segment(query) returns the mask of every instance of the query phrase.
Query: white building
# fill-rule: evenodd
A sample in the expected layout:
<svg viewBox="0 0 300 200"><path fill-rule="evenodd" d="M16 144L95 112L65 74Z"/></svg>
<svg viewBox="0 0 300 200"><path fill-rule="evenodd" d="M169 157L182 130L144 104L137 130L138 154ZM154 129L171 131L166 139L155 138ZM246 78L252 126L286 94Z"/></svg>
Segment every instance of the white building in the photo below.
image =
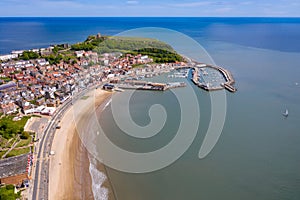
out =
<svg viewBox="0 0 300 200"><path fill-rule="evenodd" d="M0 60L4 61L14 59L12 58L16 58L19 56L16 54L9 54L5 55L2 55L0 56Z"/></svg>
<svg viewBox="0 0 300 200"><path fill-rule="evenodd" d="M79 57L77 58L82 57L83 57L83 56L85 52L86 51L75 51L76 57Z"/></svg>

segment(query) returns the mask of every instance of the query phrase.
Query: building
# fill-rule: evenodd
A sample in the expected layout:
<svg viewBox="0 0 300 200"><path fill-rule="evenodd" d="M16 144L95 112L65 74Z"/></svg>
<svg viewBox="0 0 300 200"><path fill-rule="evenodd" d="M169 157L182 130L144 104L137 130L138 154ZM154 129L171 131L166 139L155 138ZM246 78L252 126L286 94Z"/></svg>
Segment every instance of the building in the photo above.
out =
<svg viewBox="0 0 300 200"><path fill-rule="evenodd" d="M6 104L4 103L0 103L0 112L6 114L12 113L16 112L18 107L17 106L15 103L11 102L10 102Z"/></svg>
<svg viewBox="0 0 300 200"><path fill-rule="evenodd" d="M16 58L18 58L18 55L16 54L9 54L5 55L2 55L0 56L0 60L5 61L10 60Z"/></svg>
<svg viewBox="0 0 300 200"><path fill-rule="evenodd" d="M24 154L22 155L13 157L0 160L0 184L11 184L18 185L22 183L23 181L28 179L29 177L30 168L32 164L32 159L31 154Z"/></svg>
<svg viewBox="0 0 300 200"><path fill-rule="evenodd" d="M75 54L77 58L83 57L85 52L86 51L80 50L82 51L75 51Z"/></svg>
<svg viewBox="0 0 300 200"><path fill-rule="evenodd" d="M0 92L7 92L11 91L16 90L17 86L17 84L13 82L10 82L6 84L0 85Z"/></svg>

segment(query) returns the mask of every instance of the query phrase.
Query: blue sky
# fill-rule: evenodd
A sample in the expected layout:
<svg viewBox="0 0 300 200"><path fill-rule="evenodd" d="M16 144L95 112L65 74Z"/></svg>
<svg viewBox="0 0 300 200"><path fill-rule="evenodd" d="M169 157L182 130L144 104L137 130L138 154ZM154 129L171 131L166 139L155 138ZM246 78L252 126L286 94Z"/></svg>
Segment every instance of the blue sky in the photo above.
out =
<svg viewBox="0 0 300 200"><path fill-rule="evenodd" d="M225 0L183 0L179 1L175 0L152 0L148 1L144 0L108 0L104 1L100 0L0 0L0 16L229 16L263 16L296 17L300 17L300 0Z"/></svg>

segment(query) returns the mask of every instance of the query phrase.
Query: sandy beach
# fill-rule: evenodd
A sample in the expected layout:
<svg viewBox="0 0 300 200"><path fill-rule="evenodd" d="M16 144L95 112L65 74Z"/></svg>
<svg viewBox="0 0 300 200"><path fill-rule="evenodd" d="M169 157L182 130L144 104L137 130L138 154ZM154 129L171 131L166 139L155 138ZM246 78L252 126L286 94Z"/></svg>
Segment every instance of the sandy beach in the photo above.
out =
<svg viewBox="0 0 300 200"><path fill-rule="evenodd" d="M86 115L93 109L101 104L107 98L111 95L111 93L99 89L91 91L85 95L89 100L83 99L85 98L80 99L65 113L60 123L61 128L56 131L51 150L55 152L55 155L52 155L50 159L49 182L49 200L66 199L94 199L92 188L92 180L89 171L89 165L90 165L88 152L82 144L76 129L73 110L73 106L75 107L80 114L80 123L84 124L86 119ZM102 186L108 189L109 199L113 199L112 190L108 180L106 180ZM105 167L97 164L97 167L101 172L105 173Z"/></svg>

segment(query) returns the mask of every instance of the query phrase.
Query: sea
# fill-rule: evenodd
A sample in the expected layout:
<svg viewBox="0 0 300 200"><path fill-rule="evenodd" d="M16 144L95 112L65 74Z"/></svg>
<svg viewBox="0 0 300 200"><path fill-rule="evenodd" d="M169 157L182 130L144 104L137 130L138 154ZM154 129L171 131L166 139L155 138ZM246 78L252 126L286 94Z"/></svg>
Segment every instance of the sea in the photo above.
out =
<svg viewBox="0 0 300 200"><path fill-rule="evenodd" d="M190 86L198 103L189 106L190 97L178 98L175 90L182 95L187 88L179 88L164 92L150 91L135 91L131 97L129 105L130 117L138 126L146 126L152 122L151 105L159 105L165 109L166 121L157 135L145 139L130 136L120 127L114 115L112 106L106 106L97 118L108 139L121 148L130 152L145 153L161 149L175 138L182 121L182 104L188 104L191 112L199 108L200 118L188 118L189 126L185 127L184 134L193 135L192 126L197 123L198 127L192 142L179 158L159 169L142 173L135 173L108 166L106 171L114 192L114 197L119 200L179 200L183 199L198 200L280 200L285 199L300 200L300 59L300 18L193 18L163 18L159 17L141 18L124 18L113 17L109 18L0 18L0 54L6 54L14 50L38 48L60 43L74 43L85 40L88 35L100 33L104 35L130 35L135 28L134 35L138 36L139 30L158 30L154 37L160 38L160 31L165 30L173 31L200 44L200 50L210 62L228 69L235 79L237 92L222 91L225 96L226 116L217 142L208 155L200 159L199 152L214 116L212 112L213 102L211 98L219 92L206 92L193 85L189 79L173 79L163 75L149 79L149 81L183 81ZM92 165L98 162L91 162L90 170L93 182L93 190L95 199L107 199L107 191L100 186L106 177ZM180 44L174 47L180 53L190 56L185 45L176 40ZM128 91L117 94L116 99L122 103L126 101ZM196 49L190 51L193 58L201 62L201 56L195 56ZM286 109L289 113L288 117L282 116ZM141 132L141 137L146 133Z"/></svg>

